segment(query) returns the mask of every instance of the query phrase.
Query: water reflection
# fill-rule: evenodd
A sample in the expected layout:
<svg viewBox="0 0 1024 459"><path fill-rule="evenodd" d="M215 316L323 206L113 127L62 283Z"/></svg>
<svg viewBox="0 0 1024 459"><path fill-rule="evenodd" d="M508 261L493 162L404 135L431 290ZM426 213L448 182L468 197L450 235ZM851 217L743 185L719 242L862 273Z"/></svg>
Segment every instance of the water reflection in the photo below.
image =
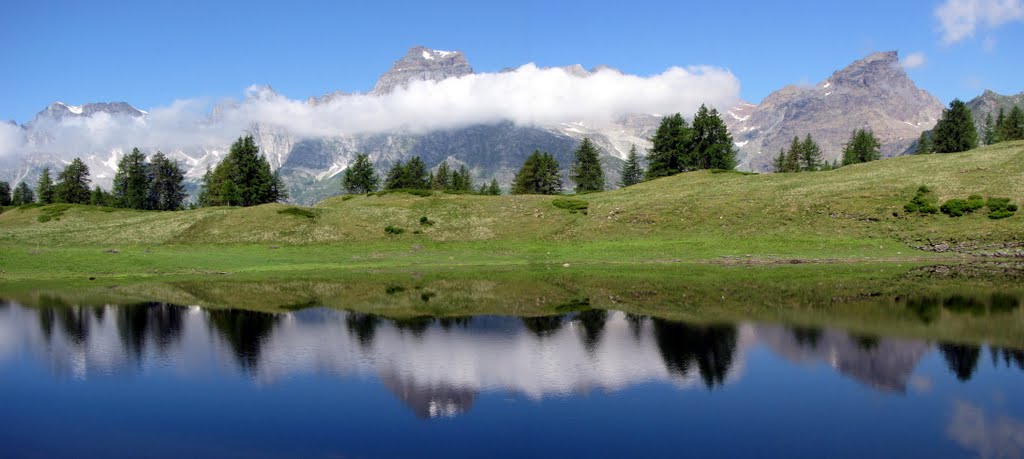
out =
<svg viewBox="0 0 1024 459"><path fill-rule="evenodd" d="M233 362L234 369L259 384L271 384L292 376L316 374L344 378L356 376L375 378L419 418L453 417L468 412L482 392L509 391L535 399L596 391L614 392L645 382L664 382L680 388L695 386L716 390L742 379L748 351L763 348L786 360L797 363L824 364L843 376L881 392L905 393L922 358L935 348L956 380L968 382L977 370L982 350L979 346L951 343L938 344L814 327L724 323L696 324L607 310L587 309L556 315L529 317L480 316L435 318L423 316L391 318L373 314L314 308L278 314L249 311L176 306L163 303L145 303L127 306L72 306L50 302L36 307L0 306L0 365L22 348L46 362L55 374L83 379L102 374L132 374L156 364L184 373L204 371L201 362ZM990 346L992 364L1024 370L1024 351Z"/></svg>

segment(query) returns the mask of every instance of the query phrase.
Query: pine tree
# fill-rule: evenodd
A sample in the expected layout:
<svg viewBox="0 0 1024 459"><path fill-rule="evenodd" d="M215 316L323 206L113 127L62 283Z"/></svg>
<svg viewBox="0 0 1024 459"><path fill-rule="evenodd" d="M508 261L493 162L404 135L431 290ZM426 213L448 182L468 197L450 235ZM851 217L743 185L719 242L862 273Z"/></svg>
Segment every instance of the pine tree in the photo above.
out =
<svg viewBox="0 0 1024 459"><path fill-rule="evenodd" d="M512 194L559 194L562 190L562 184L559 164L550 154L536 150L527 158L517 175L513 183Z"/></svg>
<svg viewBox="0 0 1024 459"><path fill-rule="evenodd" d="M158 151L153 157L148 166L148 171L147 175L149 179L148 187L147 204L148 209L169 211L181 209L186 196L184 185L184 174L177 162L169 160L164 154Z"/></svg>
<svg viewBox="0 0 1024 459"><path fill-rule="evenodd" d="M148 173L148 166L145 155L138 148L134 148L130 154L124 156L119 162L114 178L112 191L117 207L136 209L148 209L149 180Z"/></svg>
<svg viewBox="0 0 1024 459"><path fill-rule="evenodd" d="M1000 107L998 116L995 123L995 136L998 142L1005 140L1004 134L1004 130L1006 126L1005 121L1005 113L1004 108Z"/></svg>
<svg viewBox="0 0 1024 459"><path fill-rule="evenodd" d="M1014 106L1006 117L1004 123L1002 140L1011 141L1020 140L1024 140L1024 113L1020 106Z"/></svg>
<svg viewBox="0 0 1024 459"><path fill-rule="evenodd" d="M90 188L89 169L80 158L76 158L64 168L58 176L58 182L55 186L55 198L57 202L73 204L88 204L90 199Z"/></svg>
<svg viewBox="0 0 1024 459"><path fill-rule="evenodd" d="M626 161L622 169L620 185L623 187L631 186L641 182L643 179L643 170L641 166L639 157L635 145L632 145Z"/></svg>
<svg viewBox="0 0 1024 459"><path fill-rule="evenodd" d="M795 136L791 142L790 148L787 150L783 165L783 172L798 172L801 170L800 163L802 156L802 144L800 141L799 137Z"/></svg>
<svg viewBox="0 0 1024 459"><path fill-rule="evenodd" d="M471 192L474 187L472 176L468 168L464 165L460 165L459 170L452 173L452 178L450 187L451 191L462 192Z"/></svg>
<svg viewBox="0 0 1024 459"><path fill-rule="evenodd" d="M930 154L934 153L934 148L932 140L932 135L931 131L923 131L920 136L918 141L916 154Z"/></svg>
<svg viewBox="0 0 1024 459"><path fill-rule="evenodd" d="M393 164L385 178L385 183L384 188L388 190L393 190L402 188L405 165L401 160Z"/></svg>
<svg viewBox="0 0 1024 459"><path fill-rule="evenodd" d="M655 135L651 138L652 146L647 156L648 166L646 174L646 179L651 179L676 174L685 171L685 158L692 134L681 114L677 113L662 119L656 131Z"/></svg>
<svg viewBox="0 0 1024 459"><path fill-rule="evenodd" d="M586 192L603 191L605 183L603 170L600 161L597 149L589 138L584 138L576 150L574 151L575 161L571 169L570 177L576 184L576 192Z"/></svg>
<svg viewBox="0 0 1024 459"><path fill-rule="evenodd" d="M773 160L773 171L777 173L783 173L788 172L786 169L786 155L785 150L780 148L779 153Z"/></svg>
<svg viewBox="0 0 1024 459"><path fill-rule="evenodd" d="M204 205L213 206L225 205L250 206L287 200L287 193L283 181L277 173L272 172L269 162L260 152L252 136L244 136L233 143L226 158L204 177L203 189L201 195Z"/></svg>
<svg viewBox="0 0 1024 459"><path fill-rule="evenodd" d="M976 148L978 144L978 136L970 108L958 98L950 103L949 109L945 110L941 118L938 122L933 132L933 145L936 153L951 153L967 151Z"/></svg>
<svg viewBox="0 0 1024 459"><path fill-rule="evenodd" d="M426 164L417 156L410 159L404 168L402 176L404 184L403 188L418 189L428 189L428 176Z"/></svg>
<svg viewBox="0 0 1024 459"><path fill-rule="evenodd" d="M98 186L95 186L90 195L90 199L89 204L96 206L103 206L107 207L112 206L114 200L112 194L107 192Z"/></svg>
<svg viewBox="0 0 1024 459"><path fill-rule="evenodd" d="M41 204L50 204L55 202L55 191L51 176L49 167L44 167L40 174L40 177L37 183L37 188L38 202Z"/></svg>
<svg viewBox="0 0 1024 459"><path fill-rule="evenodd" d="M496 178L492 178L492 180L486 191L486 194L496 196L501 194L501 190L497 181Z"/></svg>
<svg viewBox="0 0 1024 459"><path fill-rule="evenodd" d="M688 145L684 150L689 154L685 156L684 165L686 170L721 169L733 169L736 165L736 154L731 135L716 109L709 109L702 104L693 119Z"/></svg>
<svg viewBox="0 0 1024 459"><path fill-rule="evenodd" d="M342 180L342 185L348 194L363 194L376 191L380 181L367 154L359 154L353 164L345 170Z"/></svg>
<svg viewBox="0 0 1024 459"><path fill-rule="evenodd" d="M872 131L864 129L859 129L854 131L849 142L844 146L843 153L843 166L877 160L881 158L880 149L881 145L878 139L874 135Z"/></svg>
<svg viewBox="0 0 1024 459"><path fill-rule="evenodd" d="M804 140L801 144L800 159L800 166L803 171L815 171L821 169L823 158L821 149L813 140L810 134L807 134Z"/></svg>
<svg viewBox="0 0 1024 459"><path fill-rule="evenodd" d="M15 188L12 197L12 205L20 205L35 203L35 197L31 188L24 182L20 182Z"/></svg>
<svg viewBox="0 0 1024 459"><path fill-rule="evenodd" d="M12 204L12 200L11 189L9 183L5 181L0 181L0 206L8 206Z"/></svg>

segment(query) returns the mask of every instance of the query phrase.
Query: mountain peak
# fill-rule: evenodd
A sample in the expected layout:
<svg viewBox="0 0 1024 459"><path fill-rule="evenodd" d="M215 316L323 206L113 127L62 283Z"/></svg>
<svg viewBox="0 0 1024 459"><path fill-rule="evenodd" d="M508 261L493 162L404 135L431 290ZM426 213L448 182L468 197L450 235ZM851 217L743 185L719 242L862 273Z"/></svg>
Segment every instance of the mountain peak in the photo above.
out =
<svg viewBox="0 0 1024 459"><path fill-rule="evenodd" d="M138 109L125 102L95 103L90 103L78 106L68 104L60 101L57 101L52 103L45 109L37 114L35 119L46 118L58 120L68 117L88 117L98 113L105 113L114 116L118 115L136 117L142 116L147 113Z"/></svg>
<svg viewBox="0 0 1024 459"><path fill-rule="evenodd" d="M400 59L393 64L392 68L381 76L372 92L378 95L389 94L399 87L403 87L414 81L440 81L448 78L462 76L475 73L462 52L437 50L419 46L412 48Z"/></svg>
<svg viewBox="0 0 1024 459"><path fill-rule="evenodd" d="M868 63L876 62L878 61L895 63L899 62L898 51L885 51L883 52L876 52L869 55L862 59L861 62Z"/></svg>

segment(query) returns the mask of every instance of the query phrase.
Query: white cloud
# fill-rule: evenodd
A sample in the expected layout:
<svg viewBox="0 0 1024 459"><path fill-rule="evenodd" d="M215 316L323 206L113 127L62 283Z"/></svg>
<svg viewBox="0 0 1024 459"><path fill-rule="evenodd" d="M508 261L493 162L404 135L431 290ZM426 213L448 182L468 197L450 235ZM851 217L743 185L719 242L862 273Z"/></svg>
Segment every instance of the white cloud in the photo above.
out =
<svg viewBox="0 0 1024 459"><path fill-rule="evenodd" d="M914 69L923 66L926 62L926 55L922 52L915 52L907 55L903 58L901 64L906 69Z"/></svg>
<svg viewBox="0 0 1024 459"><path fill-rule="evenodd" d="M703 103L723 110L739 100L739 80L727 70L711 67L671 68L660 74L647 77L628 75L612 70L603 70L586 77L573 76L560 69L542 69L528 63L512 72L474 74L438 82L428 81L417 82L384 96L362 94L338 96L321 103L290 99L263 87L251 87L243 100L218 104L212 116L207 112L208 102L200 99L177 101L169 106L150 109L147 118L135 118L98 114L85 118L71 118L36 126L50 137L45 149L68 154L76 154L137 146L141 148L170 150L204 146L224 146L255 123L287 129L298 137L313 137L394 132L418 133L463 127L474 124L511 121L521 125L550 125L570 121L609 121L626 114L675 113L691 114Z"/></svg>
<svg viewBox="0 0 1024 459"><path fill-rule="evenodd" d="M943 34L943 41L947 44L952 44L974 36L976 30L982 27L992 29L1016 21L1024 21L1024 0L946 0L946 2L936 8L935 14L939 21L941 30Z"/></svg>
<svg viewBox="0 0 1024 459"><path fill-rule="evenodd" d="M24 135L20 127L10 124L4 122L0 122L0 158L13 153L25 142Z"/></svg>

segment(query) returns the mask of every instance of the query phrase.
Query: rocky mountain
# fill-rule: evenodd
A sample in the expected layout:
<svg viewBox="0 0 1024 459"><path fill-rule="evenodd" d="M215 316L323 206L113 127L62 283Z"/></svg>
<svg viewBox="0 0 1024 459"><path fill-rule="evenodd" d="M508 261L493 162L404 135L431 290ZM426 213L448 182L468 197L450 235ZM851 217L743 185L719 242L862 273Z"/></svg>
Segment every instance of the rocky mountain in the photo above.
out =
<svg viewBox="0 0 1024 459"><path fill-rule="evenodd" d="M478 184L495 178L506 188L525 159L533 150L549 151L561 162L568 190L573 186L567 179L572 150L584 136L600 147L609 185L618 183L620 166L633 145L644 155L661 117L656 114L634 114L601 124L571 121L549 126L525 126L502 122L422 133L359 134L330 137L304 137L272 124L253 124L245 130L255 137L273 167L280 169L294 202L309 204L341 192L338 177L360 153L368 154L382 174L394 163L418 155L432 168L444 161L469 168ZM871 127L883 142L885 155L899 154L925 129L930 128L941 113L942 103L916 87L900 67L895 52L873 54L846 67L814 87L789 86L773 93L758 105L742 103L722 113L738 147L741 168L763 171L769 167L772 157L796 135L812 134L830 159L837 158L854 128ZM73 156L81 156L91 168L94 184L109 188L118 161L131 146L107 151L55 145L49 131L65 119L103 114L146 121L148 114L124 102L71 105L58 102L50 105L24 126L32 153L26 158L0 160L0 180L34 182L42 166L60 167ZM368 95L385 96L415 81L436 81L473 74L474 70L461 52L414 47L382 75ZM165 154L184 165L189 188L194 191L206 169L218 164L233 138L226 138L222 143L164 150ZM204 124L209 125L225 122L224 114L241 103L230 102L214 107ZM578 65L557 68L584 79L600 70L617 71L603 66L589 71ZM307 99L304 104L323 104L348 95L338 92ZM249 98L278 98L269 86L251 89Z"/></svg>
<svg viewBox="0 0 1024 459"><path fill-rule="evenodd" d="M997 117L1001 108L1007 115L1014 106L1024 107L1024 92L1014 95L1002 95L990 90L986 90L983 94L966 103L971 110L979 133L983 132L983 129L987 115L991 114L994 121Z"/></svg>
<svg viewBox="0 0 1024 459"><path fill-rule="evenodd" d="M922 131L932 128L942 112L943 104L927 92L918 88L901 67L897 53L893 51L872 54L834 73L823 81L811 87L791 85L772 93L756 106L744 104L729 112L725 118L739 150L740 168L766 172L779 150L788 146L793 137L811 134L829 160L840 158L843 146L856 128L870 128L882 143L883 157L902 154L919 136Z"/></svg>

